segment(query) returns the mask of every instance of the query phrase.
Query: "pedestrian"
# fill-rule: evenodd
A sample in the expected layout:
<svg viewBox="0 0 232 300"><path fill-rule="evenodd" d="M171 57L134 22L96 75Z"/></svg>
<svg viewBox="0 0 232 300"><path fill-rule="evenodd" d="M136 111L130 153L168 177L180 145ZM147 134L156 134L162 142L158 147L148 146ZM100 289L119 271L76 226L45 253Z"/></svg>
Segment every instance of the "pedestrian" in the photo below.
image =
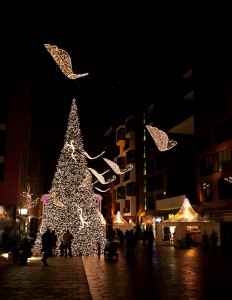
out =
<svg viewBox="0 0 232 300"><path fill-rule="evenodd" d="M152 228L150 227L147 232L147 239L148 249L148 253L150 254L152 253L154 238L154 236Z"/></svg>
<svg viewBox="0 0 232 300"><path fill-rule="evenodd" d="M143 230L142 235L142 239L143 243L142 241L144 247L146 247L147 239L147 231L145 230Z"/></svg>
<svg viewBox="0 0 232 300"><path fill-rule="evenodd" d="M52 253L55 258L56 255L57 241L57 236L54 229L53 231L52 229L51 233L52 237Z"/></svg>
<svg viewBox="0 0 232 300"><path fill-rule="evenodd" d="M216 248L217 247L218 237L217 232L214 230L212 230L212 232L210 236L211 244L213 248Z"/></svg>
<svg viewBox="0 0 232 300"><path fill-rule="evenodd" d="M43 262L44 266L49 266L49 264L47 262L47 258L52 256L52 245L53 245L52 241L52 237L51 232L49 228L47 228L46 233L45 231L42 235L42 246L43 258L40 260Z"/></svg>
<svg viewBox="0 0 232 300"><path fill-rule="evenodd" d="M65 253L65 257L66 259L68 254L71 258L72 256L72 247L71 247L73 236L69 231L69 229L67 229L65 233L64 231L63 237L64 249Z"/></svg>
<svg viewBox="0 0 232 300"><path fill-rule="evenodd" d="M60 256L64 256L64 244L62 240L61 239L60 248Z"/></svg>

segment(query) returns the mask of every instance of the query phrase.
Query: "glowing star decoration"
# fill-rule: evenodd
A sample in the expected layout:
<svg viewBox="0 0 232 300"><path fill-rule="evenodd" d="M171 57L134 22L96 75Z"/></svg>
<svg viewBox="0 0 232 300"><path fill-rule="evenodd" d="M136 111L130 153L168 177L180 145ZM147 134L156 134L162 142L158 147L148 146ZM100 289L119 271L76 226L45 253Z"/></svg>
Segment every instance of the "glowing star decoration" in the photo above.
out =
<svg viewBox="0 0 232 300"><path fill-rule="evenodd" d="M107 164L111 167L114 172L119 175L123 174L129 171L133 168L133 165L131 164L127 165L129 166L123 170L120 170L119 166L114 162L108 159L104 158L103 158Z"/></svg>
<svg viewBox="0 0 232 300"><path fill-rule="evenodd" d="M47 50L51 55L63 73L70 79L76 79L87 75L90 73L74 74L72 70L72 63L70 55L64 50L57 47L56 45L44 44L44 45Z"/></svg>
<svg viewBox="0 0 232 300"><path fill-rule="evenodd" d="M70 147L72 151L71 157L76 161L75 152L75 148L73 144L73 139L70 144L66 142L65 145L65 147Z"/></svg>
<svg viewBox="0 0 232 300"><path fill-rule="evenodd" d="M173 140L168 138L168 136L164 131L160 130L156 127L153 127L149 125L146 125L146 127L153 139L157 146L160 151L165 151L169 150L178 144L177 143L177 142Z"/></svg>
<svg viewBox="0 0 232 300"><path fill-rule="evenodd" d="M92 160L97 158L101 156L106 152L104 151L100 154L94 157L89 156L89 154L85 151L83 151L83 154L88 158Z"/></svg>
<svg viewBox="0 0 232 300"><path fill-rule="evenodd" d="M98 180L101 184L108 184L115 180L116 178L116 177L114 174L110 179L109 178L106 182L103 176L101 175L104 174L107 172L108 172L108 170L105 172L101 174L100 174L95 170L91 168L88 168Z"/></svg>

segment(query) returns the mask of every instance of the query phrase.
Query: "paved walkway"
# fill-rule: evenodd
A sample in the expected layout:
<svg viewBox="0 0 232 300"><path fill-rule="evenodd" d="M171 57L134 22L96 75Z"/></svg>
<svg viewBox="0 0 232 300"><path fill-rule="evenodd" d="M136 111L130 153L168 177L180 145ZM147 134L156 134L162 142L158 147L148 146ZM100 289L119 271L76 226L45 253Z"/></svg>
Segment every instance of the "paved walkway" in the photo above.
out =
<svg viewBox="0 0 232 300"><path fill-rule="evenodd" d="M217 249L210 249L206 252L202 247L187 249L175 248L171 246L158 246L154 245L152 255L149 255L139 242L136 248L136 256L128 260L125 256L125 249L120 247L118 261L107 260L102 256L88 256L68 258L58 257L47 259L51 267L44 267L41 261L41 257L31 258L25 267L0 258L0 299L8 299L12 300L27 299L43 300L52 299L126 300L154 299L163 300L186 300L229 299L231 287L232 261L230 253Z"/></svg>

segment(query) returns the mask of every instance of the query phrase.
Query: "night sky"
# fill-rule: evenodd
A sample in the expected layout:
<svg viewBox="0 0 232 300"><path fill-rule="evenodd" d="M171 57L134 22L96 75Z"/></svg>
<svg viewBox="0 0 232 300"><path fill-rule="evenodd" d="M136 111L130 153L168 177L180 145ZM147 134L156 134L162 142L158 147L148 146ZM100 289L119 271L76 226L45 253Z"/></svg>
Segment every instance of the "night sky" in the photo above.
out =
<svg viewBox="0 0 232 300"><path fill-rule="evenodd" d="M164 95L172 91L167 91L170 84L186 65L191 66L193 60L191 42L193 37L189 27L182 26L185 20L171 14L164 14L164 18L158 18L159 12L155 12L145 5L132 8L118 7L105 7L102 11L98 6L98 11L94 9L83 11L73 8L71 13L65 13L65 7L60 7L59 12L37 12L36 16L30 15L22 17L26 14L12 18L11 26L3 28L2 34L3 46L1 50L2 64L3 71L1 76L21 78L27 69L29 76L30 95L35 115L34 119L39 125L43 134L43 149L45 149L45 161L49 182L54 172L58 157L62 147L72 100L76 98L85 150L93 156L98 154L98 144L103 134L114 121L122 119L137 111L146 104L158 101L163 101ZM61 71L43 44L55 45L68 52L72 60L73 73L82 73L89 72L88 76L73 80L68 79Z"/></svg>

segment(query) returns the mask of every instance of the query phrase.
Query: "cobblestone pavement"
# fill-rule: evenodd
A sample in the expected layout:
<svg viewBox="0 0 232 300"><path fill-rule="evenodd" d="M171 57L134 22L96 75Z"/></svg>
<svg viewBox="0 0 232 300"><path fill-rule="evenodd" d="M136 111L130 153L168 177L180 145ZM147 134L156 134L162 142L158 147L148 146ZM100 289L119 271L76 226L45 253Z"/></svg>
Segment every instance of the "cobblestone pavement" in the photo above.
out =
<svg viewBox="0 0 232 300"><path fill-rule="evenodd" d="M104 256L88 256L68 258L58 257L47 259L51 267L44 267L41 261L41 257L31 258L25 267L0 258L0 299L18 300L23 299L72 299L109 300L141 300L145 299L172 300L184 300L230 299L231 289L232 261L230 251L224 251L220 249L210 249L206 251L201 247L194 247L190 249L177 248L170 246L153 246L153 251L150 256L147 250L139 241L135 251L135 256L128 259L125 255L125 248L121 247L118 251L119 255L118 260L112 261L104 258Z"/></svg>

